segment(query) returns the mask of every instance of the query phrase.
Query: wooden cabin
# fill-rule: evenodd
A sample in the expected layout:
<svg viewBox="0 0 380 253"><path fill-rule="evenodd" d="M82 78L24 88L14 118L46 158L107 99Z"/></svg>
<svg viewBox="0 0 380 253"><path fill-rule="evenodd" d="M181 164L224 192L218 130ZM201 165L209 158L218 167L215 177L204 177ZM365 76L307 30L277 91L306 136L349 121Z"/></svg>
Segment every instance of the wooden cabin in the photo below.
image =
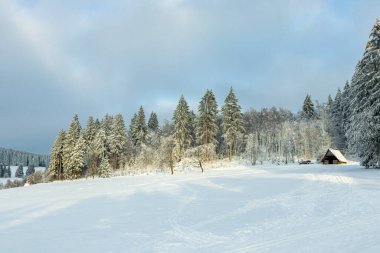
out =
<svg viewBox="0 0 380 253"><path fill-rule="evenodd" d="M339 150L331 149L332 148L328 149L324 156L322 157L321 162L324 164L343 164L347 163L347 161L345 157L343 155Z"/></svg>

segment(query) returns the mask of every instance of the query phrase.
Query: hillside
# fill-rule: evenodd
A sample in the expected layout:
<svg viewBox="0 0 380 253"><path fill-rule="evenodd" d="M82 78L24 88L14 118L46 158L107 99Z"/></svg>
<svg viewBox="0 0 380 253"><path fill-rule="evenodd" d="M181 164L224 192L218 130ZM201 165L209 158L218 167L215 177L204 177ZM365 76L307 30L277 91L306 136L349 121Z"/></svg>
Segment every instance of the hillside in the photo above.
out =
<svg viewBox="0 0 380 253"><path fill-rule="evenodd" d="M2 251L8 252L141 252L303 252L380 252L379 236L380 216L380 170L364 170L356 165L330 166L315 165L269 166L248 167L244 165L235 164L221 169L208 170L203 174L194 172L171 175L165 174L68 181L37 185L0 191L0 242Z"/></svg>
<svg viewBox="0 0 380 253"><path fill-rule="evenodd" d="M0 164L17 166L15 165L22 165L26 166L31 165L45 167L49 164L49 155L47 155L35 154L11 149L3 148L0 147Z"/></svg>

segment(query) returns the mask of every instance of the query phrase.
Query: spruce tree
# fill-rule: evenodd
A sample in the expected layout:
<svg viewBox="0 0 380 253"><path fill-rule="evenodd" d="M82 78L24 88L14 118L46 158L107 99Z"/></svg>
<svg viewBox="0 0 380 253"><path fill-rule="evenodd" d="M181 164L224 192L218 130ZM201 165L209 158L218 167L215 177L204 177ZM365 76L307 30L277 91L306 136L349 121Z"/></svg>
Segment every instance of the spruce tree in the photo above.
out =
<svg viewBox="0 0 380 253"><path fill-rule="evenodd" d="M85 157L86 145L85 140L83 134L80 134L79 138L75 144L75 145L71 153L71 156L68 161L65 167L65 176L66 178L71 180L80 178L85 165Z"/></svg>
<svg viewBox="0 0 380 253"><path fill-rule="evenodd" d="M380 95L379 97L380 88L380 20L377 19L372 29L368 43L367 43L363 57L358 63L354 74L352 78L350 90L348 97L351 102L350 107L350 113L348 121L346 134L348 137L350 149L359 157L361 164L367 167L372 166L379 166L380 160Z"/></svg>
<svg viewBox="0 0 380 253"><path fill-rule="evenodd" d="M113 121L113 117L107 113L103 118L101 122L101 126L104 130L107 137L111 134Z"/></svg>
<svg viewBox="0 0 380 253"><path fill-rule="evenodd" d="M307 120L310 120L314 118L315 116L315 110L314 105L311 99L311 96L309 95L308 94L305 98L302 109L302 117Z"/></svg>
<svg viewBox="0 0 380 253"><path fill-rule="evenodd" d="M176 144L177 154L177 160L181 160L183 154L186 148L191 145L192 140L191 131L191 114L189 110L188 104L182 95L175 110L173 115L174 127L174 139Z"/></svg>
<svg viewBox="0 0 380 253"><path fill-rule="evenodd" d="M333 133L334 138L333 139L335 148L342 150L346 149L345 148L345 139L343 123L343 119L342 100L342 93L340 89L338 89L338 90L333 103L333 107L331 113L332 113Z"/></svg>
<svg viewBox="0 0 380 253"><path fill-rule="evenodd" d="M109 141L110 154L110 158L111 164L114 169L118 169L124 153L125 147L127 140L127 134L125 126L124 120L121 114L117 114L114 118L110 136Z"/></svg>
<svg viewBox="0 0 380 253"><path fill-rule="evenodd" d="M131 137L133 145L136 145L137 141L137 137L135 135L135 127L137 119L137 113L134 113L134 114L131 119L131 124L130 122L129 130L128 132L130 137Z"/></svg>
<svg viewBox="0 0 380 253"><path fill-rule="evenodd" d="M26 171L25 176L26 177L27 177L35 173L35 166L33 165L29 165Z"/></svg>
<svg viewBox="0 0 380 253"><path fill-rule="evenodd" d="M139 109L138 113L132 118L132 122L131 126L132 136L134 140L134 144L137 146L139 146L142 144L146 143L147 129L147 127L145 119L145 115L143 107L141 106Z"/></svg>
<svg viewBox="0 0 380 253"><path fill-rule="evenodd" d="M91 115L88 119L85 131L84 130L84 135L86 142L88 145L93 142L93 141L98 130L98 126L97 126L93 117Z"/></svg>
<svg viewBox="0 0 380 253"><path fill-rule="evenodd" d="M48 170L48 175L51 181L52 180L56 180L56 179L60 180L62 179L63 171L63 160L64 148L65 136L66 134L64 130L61 130L58 135L52 148L50 158L50 162Z"/></svg>
<svg viewBox="0 0 380 253"><path fill-rule="evenodd" d="M11 178L12 176L11 170L10 166L7 166L5 169L4 174L4 178Z"/></svg>
<svg viewBox="0 0 380 253"><path fill-rule="evenodd" d="M4 176L4 169L2 164L0 164L0 178L3 178Z"/></svg>
<svg viewBox="0 0 380 253"><path fill-rule="evenodd" d="M191 110L190 113L190 124L189 122L190 127L189 130L190 128L190 133L192 141L191 140L190 146L194 146L196 143L196 125L197 117L193 110Z"/></svg>
<svg viewBox="0 0 380 253"><path fill-rule="evenodd" d="M199 115L196 122L196 139L198 144L208 144L210 143L215 144L217 143L216 139L216 135L218 131L217 120L217 103L214 95L211 90L207 90L205 94L202 98L198 107L198 113Z"/></svg>
<svg viewBox="0 0 380 253"><path fill-rule="evenodd" d="M348 124L351 113L350 103L351 103L349 96L350 88L349 82L347 80L346 82L341 97L341 110L342 124L341 122L342 130L342 135L343 149L346 150L347 150L348 145L347 143L347 139L345 134L348 128Z"/></svg>
<svg viewBox="0 0 380 253"><path fill-rule="evenodd" d="M148 128L150 132L157 132L158 128L159 128L159 124L157 116L158 115L154 112L152 112L148 121Z"/></svg>
<svg viewBox="0 0 380 253"><path fill-rule="evenodd" d="M105 156L101 160L101 162L98 171L99 177L106 178L111 176L112 169L111 166Z"/></svg>
<svg viewBox="0 0 380 253"><path fill-rule="evenodd" d="M65 177L71 179L77 175L77 165L72 163L73 161L72 157L74 156L76 145L81 135L81 127L78 116L79 115L75 114L66 135L65 138L63 150L63 158L62 162L65 175ZM67 173L70 175L66 175Z"/></svg>
<svg viewBox="0 0 380 253"><path fill-rule="evenodd" d="M109 155L108 150L108 145L106 136L105 131L103 128L101 128L96 135L94 142L94 149L96 154L100 161L101 158L110 156ZM100 162L99 163L100 165Z"/></svg>
<svg viewBox="0 0 380 253"><path fill-rule="evenodd" d="M21 165L19 165L15 173L15 177L19 178L23 178L24 176L23 166Z"/></svg>
<svg viewBox="0 0 380 253"><path fill-rule="evenodd" d="M229 160L233 159L232 158L232 149L234 144L236 140L240 135L244 133L244 129L243 116L241 112L241 108L231 86L229 93L225 99L224 104L222 108L223 122L223 137L229 148Z"/></svg>

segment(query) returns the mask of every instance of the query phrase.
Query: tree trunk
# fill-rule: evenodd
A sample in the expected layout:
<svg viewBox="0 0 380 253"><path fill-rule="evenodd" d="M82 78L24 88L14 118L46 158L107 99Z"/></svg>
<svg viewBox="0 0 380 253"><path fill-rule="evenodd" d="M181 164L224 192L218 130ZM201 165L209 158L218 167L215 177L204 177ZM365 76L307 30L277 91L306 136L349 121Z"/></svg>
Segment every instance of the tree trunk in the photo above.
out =
<svg viewBox="0 0 380 253"><path fill-rule="evenodd" d="M229 161L233 160L232 159L232 144L229 144Z"/></svg>
<svg viewBox="0 0 380 253"><path fill-rule="evenodd" d="M202 166L202 162L203 161L199 160L199 164L201 169L202 174L204 171L204 170Z"/></svg>
<svg viewBox="0 0 380 253"><path fill-rule="evenodd" d="M58 175L58 180L61 180L61 176L62 166L62 160L63 159L59 158L59 162Z"/></svg>

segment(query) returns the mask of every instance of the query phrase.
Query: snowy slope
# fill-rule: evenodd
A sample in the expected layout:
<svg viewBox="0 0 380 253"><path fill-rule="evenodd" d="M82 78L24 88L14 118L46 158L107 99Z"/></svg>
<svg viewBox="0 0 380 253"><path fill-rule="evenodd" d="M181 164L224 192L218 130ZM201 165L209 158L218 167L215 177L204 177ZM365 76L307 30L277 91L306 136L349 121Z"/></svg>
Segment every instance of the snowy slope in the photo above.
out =
<svg viewBox="0 0 380 253"><path fill-rule="evenodd" d="M195 172L185 174L136 176L66 182L58 182L0 191L0 252L133 252L242 252L380 252L380 170L365 170L356 165L336 166L306 165L255 167L237 165L228 168L208 170L203 174Z"/></svg>

